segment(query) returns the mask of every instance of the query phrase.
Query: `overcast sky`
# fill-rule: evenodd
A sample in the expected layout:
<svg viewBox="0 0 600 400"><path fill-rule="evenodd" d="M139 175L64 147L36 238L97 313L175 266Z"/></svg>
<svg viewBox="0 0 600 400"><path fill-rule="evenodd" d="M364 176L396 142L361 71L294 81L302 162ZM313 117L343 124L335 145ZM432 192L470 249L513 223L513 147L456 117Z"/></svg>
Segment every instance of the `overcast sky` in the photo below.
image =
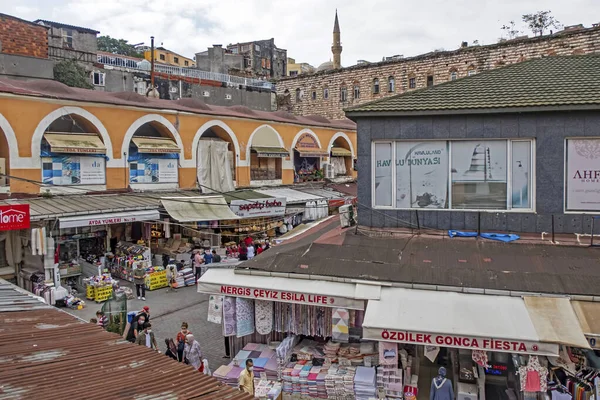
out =
<svg viewBox="0 0 600 400"><path fill-rule="evenodd" d="M144 42L149 45L151 35L155 35L156 43L189 57L213 44L224 44L273 38L278 47L287 49L289 57L317 66L322 62L330 60L334 14L337 6L339 16L343 49L342 66L356 65L357 60L379 61L385 56L400 54L411 56L442 48L448 50L458 48L461 42L478 40L482 44L495 43L502 34L501 26L512 19L526 32L521 15L547 9L564 25L582 24L587 27L600 21L600 1L596 0L453 0L404 1L394 0L281 0L277 1L251 0L0 0L0 12L17 16L28 20L45 19L96 29L103 35L125 39L132 43Z"/></svg>

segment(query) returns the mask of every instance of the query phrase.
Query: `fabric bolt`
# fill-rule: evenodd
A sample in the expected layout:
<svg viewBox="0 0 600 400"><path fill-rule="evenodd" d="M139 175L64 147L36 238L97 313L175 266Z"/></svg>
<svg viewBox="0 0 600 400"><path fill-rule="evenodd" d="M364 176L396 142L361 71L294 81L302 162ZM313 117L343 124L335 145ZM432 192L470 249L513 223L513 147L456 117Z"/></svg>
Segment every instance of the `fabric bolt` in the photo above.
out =
<svg viewBox="0 0 600 400"><path fill-rule="evenodd" d="M339 341L349 341L349 314L348 309L338 308L336 309L332 309L332 339Z"/></svg>
<svg viewBox="0 0 600 400"><path fill-rule="evenodd" d="M272 332L273 328L273 302L269 301L259 300L255 300L255 322L257 334L266 335Z"/></svg>
<svg viewBox="0 0 600 400"><path fill-rule="evenodd" d="M222 322L223 310L222 312L223 304L223 296L217 295L211 295L209 299L208 310L208 322L219 324Z"/></svg>
<svg viewBox="0 0 600 400"><path fill-rule="evenodd" d="M238 338L241 337L253 334L255 330L255 326L254 324L255 320L254 311L254 301L251 299L238 298L236 301L236 324L237 330L236 334Z"/></svg>
<svg viewBox="0 0 600 400"><path fill-rule="evenodd" d="M236 327L236 297L225 297L223 300L223 335L227 337L236 335L237 330Z"/></svg>

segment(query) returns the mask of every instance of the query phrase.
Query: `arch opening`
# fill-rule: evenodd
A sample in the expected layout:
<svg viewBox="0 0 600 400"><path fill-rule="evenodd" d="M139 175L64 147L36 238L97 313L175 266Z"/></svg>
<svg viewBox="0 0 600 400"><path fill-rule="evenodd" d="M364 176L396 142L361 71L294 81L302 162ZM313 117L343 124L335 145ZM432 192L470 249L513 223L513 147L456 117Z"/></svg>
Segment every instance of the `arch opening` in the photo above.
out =
<svg viewBox="0 0 600 400"><path fill-rule="evenodd" d="M236 151L236 143L231 135L222 127L217 125L213 125L200 132L200 136L197 145L196 155L197 178L203 192L229 192L235 190L234 180L236 179L236 174L237 160L239 156Z"/></svg>
<svg viewBox="0 0 600 400"><path fill-rule="evenodd" d="M322 157L327 157L329 154L327 150L322 148L318 137L311 129L303 129L294 138L292 151L294 167L294 182L321 181L324 176L322 169Z"/></svg>
<svg viewBox="0 0 600 400"><path fill-rule="evenodd" d="M352 176L353 162L353 157L351 144L344 136L339 136L333 140L329 150L331 155L330 162L333 168L335 178L336 177Z"/></svg>
<svg viewBox="0 0 600 400"><path fill-rule="evenodd" d="M283 141L280 135L275 129L268 125L263 125L255 130L250 137L246 157L250 156L250 169L251 181L281 181L282 177L282 172L283 158L289 157L289 150L284 148Z"/></svg>

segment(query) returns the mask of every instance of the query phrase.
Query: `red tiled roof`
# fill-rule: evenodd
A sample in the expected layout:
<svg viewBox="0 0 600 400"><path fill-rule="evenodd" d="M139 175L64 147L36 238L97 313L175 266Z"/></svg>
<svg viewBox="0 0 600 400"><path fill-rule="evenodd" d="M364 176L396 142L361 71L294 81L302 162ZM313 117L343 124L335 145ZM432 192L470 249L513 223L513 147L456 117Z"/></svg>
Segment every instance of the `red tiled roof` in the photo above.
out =
<svg viewBox="0 0 600 400"><path fill-rule="evenodd" d="M277 122L346 130L356 130L356 124L349 119L339 120L329 120L324 117L305 117L297 116L289 117L279 112L271 112L252 110L250 114L239 106L230 107L211 105L206 105L206 109L200 111L198 107L191 107L178 101L154 99L133 93L129 94L114 93L69 87L56 81L25 81L5 79L0 79L0 93L8 93L27 96L51 98L84 102L141 107L156 110L167 109L202 114L258 120L264 120Z"/></svg>

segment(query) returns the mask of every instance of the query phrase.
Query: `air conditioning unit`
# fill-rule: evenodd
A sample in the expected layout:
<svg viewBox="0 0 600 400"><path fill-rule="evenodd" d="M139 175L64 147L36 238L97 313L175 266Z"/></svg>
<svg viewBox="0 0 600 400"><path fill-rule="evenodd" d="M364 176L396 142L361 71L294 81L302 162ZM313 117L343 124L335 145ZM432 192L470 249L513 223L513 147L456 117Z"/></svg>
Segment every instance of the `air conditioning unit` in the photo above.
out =
<svg viewBox="0 0 600 400"><path fill-rule="evenodd" d="M335 171L333 165L329 163L325 163L323 166L324 174L325 178L330 179L334 179L335 177Z"/></svg>
<svg viewBox="0 0 600 400"><path fill-rule="evenodd" d="M204 96L202 97L210 97L210 92L208 91L203 91L202 95Z"/></svg>
<svg viewBox="0 0 600 400"><path fill-rule="evenodd" d="M232 95L230 94L226 94L225 97L226 100L232 100Z"/></svg>

